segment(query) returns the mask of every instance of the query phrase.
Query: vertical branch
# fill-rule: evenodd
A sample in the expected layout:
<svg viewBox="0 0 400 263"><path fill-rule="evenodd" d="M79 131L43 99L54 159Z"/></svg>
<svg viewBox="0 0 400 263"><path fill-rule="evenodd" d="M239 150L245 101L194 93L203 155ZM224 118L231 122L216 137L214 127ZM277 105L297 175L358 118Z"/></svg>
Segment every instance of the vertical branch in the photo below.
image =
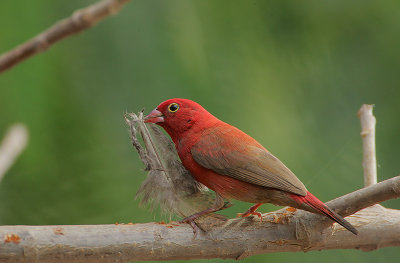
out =
<svg viewBox="0 0 400 263"><path fill-rule="evenodd" d="M27 143L28 137L28 132L26 128L23 124L15 124L9 129L0 145L0 182L5 174L14 163L19 155L20 155L25 148Z"/></svg>
<svg viewBox="0 0 400 263"><path fill-rule="evenodd" d="M364 181L364 186L366 187L377 183L377 168L376 161L375 138L375 130L376 120L372 113L373 105L364 104L358 112L358 116L360 120L361 124L361 135L363 143L363 159Z"/></svg>

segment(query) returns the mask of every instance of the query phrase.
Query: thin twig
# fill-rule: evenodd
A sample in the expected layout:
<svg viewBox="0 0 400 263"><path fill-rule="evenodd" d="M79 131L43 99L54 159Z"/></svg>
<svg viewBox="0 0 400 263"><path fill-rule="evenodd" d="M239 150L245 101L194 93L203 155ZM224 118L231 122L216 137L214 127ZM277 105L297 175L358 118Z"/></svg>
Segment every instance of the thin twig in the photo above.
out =
<svg viewBox="0 0 400 263"><path fill-rule="evenodd" d="M376 120L372 113L373 109L373 105L364 104L358 112L358 116L360 120L362 129L361 134L362 139L363 143L363 158L364 180L364 186L366 187L377 183L377 172L375 144L375 130Z"/></svg>
<svg viewBox="0 0 400 263"><path fill-rule="evenodd" d="M23 151L27 145L28 137L28 132L24 124L15 124L10 127L5 136L0 146L0 182L6 173L15 162L18 157Z"/></svg>
<svg viewBox="0 0 400 263"><path fill-rule="evenodd" d="M131 0L103 0L85 8L76 11L69 17L58 22L43 32L39 34L30 40L3 54L0 57L0 73L11 68L20 62L38 53L45 51L53 44L63 39L64 38L80 32L91 27L106 17L117 13L125 3L129 2Z"/></svg>

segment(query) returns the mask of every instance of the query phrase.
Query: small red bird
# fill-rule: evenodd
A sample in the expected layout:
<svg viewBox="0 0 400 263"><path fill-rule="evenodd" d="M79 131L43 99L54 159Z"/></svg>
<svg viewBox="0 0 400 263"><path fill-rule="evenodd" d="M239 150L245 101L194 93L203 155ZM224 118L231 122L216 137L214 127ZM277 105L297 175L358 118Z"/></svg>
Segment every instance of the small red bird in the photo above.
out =
<svg viewBox="0 0 400 263"><path fill-rule="evenodd" d="M256 210L262 203L271 203L277 205L293 207L327 216L355 234L359 233L352 225L309 192L300 180L279 160L254 139L240 130L216 118L195 101L175 98L163 102L145 118L145 122L155 123L163 127L173 140L180 158L186 169L190 171L196 180L216 192L217 200L214 206L184 219L183 222L189 223L194 227L194 220L198 217L208 213L217 211L222 209L224 203L222 198L239 200L255 204L241 216L255 215L262 217Z"/></svg>

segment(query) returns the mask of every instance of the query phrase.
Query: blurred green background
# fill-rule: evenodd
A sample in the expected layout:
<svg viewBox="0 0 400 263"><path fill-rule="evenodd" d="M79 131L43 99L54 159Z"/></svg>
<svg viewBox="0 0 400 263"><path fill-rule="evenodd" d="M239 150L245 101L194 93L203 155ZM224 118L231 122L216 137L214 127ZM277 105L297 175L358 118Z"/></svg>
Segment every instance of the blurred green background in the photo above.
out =
<svg viewBox="0 0 400 263"><path fill-rule="evenodd" d="M325 202L363 186L360 128L356 114L362 103L376 104L375 113L377 120L377 151L379 181L399 174L400 167L398 147L400 143L400 10L398 1L242 1L134 0L117 15L103 21L94 28L60 42L47 51L24 62L0 76L0 138L12 123L21 122L27 124L30 134L29 146L0 184L0 224L98 224L120 222L148 222L168 219L157 211L139 207L133 196L146 176L137 154L131 146L123 115L125 111L151 110L164 100L175 97L189 98L198 102L219 118L238 127L257 139L292 169L311 191ZM4 52L25 41L74 11L96 1L80 0L58 1L2 0L0 4L0 52ZM327 251L303 253L283 253L253 256L242 262L260 262L270 260L306 262L394 262L400 255L399 248L385 248L374 252L346 251ZM248 209L248 204L236 202L226 213L231 216ZM400 200L391 200L383 205L400 209ZM266 212L277 208L266 205L259 210Z"/></svg>

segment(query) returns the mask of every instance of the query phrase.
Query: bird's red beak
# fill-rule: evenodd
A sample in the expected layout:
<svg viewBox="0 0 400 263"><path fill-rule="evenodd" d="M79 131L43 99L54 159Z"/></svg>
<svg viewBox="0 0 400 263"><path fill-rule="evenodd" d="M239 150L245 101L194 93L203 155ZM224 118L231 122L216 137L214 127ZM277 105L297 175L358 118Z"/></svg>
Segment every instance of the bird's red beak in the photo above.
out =
<svg viewBox="0 0 400 263"><path fill-rule="evenodd" d="M162 113L156 109L155 109L147 115L144 119L144 122L147 123L155 123L164 122L164 117Z"/></svg>

